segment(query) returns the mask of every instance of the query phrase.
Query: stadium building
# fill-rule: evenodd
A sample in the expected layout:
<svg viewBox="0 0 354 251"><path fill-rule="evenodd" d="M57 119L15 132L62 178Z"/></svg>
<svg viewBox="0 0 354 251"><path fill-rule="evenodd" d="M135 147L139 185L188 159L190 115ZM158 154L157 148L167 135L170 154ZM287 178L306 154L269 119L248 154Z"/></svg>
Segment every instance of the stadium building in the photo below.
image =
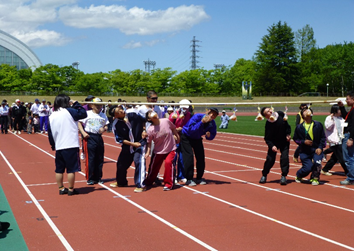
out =
<svg viewBox="0 0 354 251"><path fill-rule="evenodd" d="M5 32L0 30L0 64L7 64L11 66L16 66L18 70L21 69L31 68L33 70L36 68L41 66L42 64L39 59L35 54L29 47L19 40L9 34Z"/></svg>

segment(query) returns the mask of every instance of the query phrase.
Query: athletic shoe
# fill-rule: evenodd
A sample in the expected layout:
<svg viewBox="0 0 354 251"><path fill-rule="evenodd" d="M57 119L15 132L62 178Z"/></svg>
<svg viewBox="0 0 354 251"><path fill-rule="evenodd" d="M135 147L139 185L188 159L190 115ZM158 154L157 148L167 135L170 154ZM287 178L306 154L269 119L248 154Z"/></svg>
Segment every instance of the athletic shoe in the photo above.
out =
<svg viewBox="0 0 354 251"><path fill-rule="evenodd" d="M118 183L116 182L112 183L110 183L110 187L118 187Z"/></svg>
<svg viewBox="0 0 354 251"><path fill-rule="evenodd" d="M280 183L282 185L287 185L287 180L285 176L281 176Z"/></svg>
<svg viewBox="0 0 354 251"><path fill-rule="evenodd" d="M196 180L196 184L201 185L205 185L208 183L203 179L198 179L200 180Z"/></svg>
<svg viewBox="0 0 354 251"><path fill-rule="evenodd" d="M135 194L136 193L139 193L145 191L146 191L146 187L138 187L134 189Z"/></svg>
<svg viewBox="0 0 354 251"><path fill-rule="evenodd" d="M163 191L170 191L172 189L165 186L163 189Z"/></svg>
<svg viewBox="0 0 354 251"><path fill-rule="evenodd" d="M325 153L324 156L322 160L322 162L327 162L327 158Z"/></svg>
<svg viewBox="0 0 354 251"><path fill-rule="evenodd" d="M41 131L40 134L43 134L43 131Z"/></svg>
<svg viewBox="0 0 354 251"><path fill-rule="evenodd" d="M80 159L83 160L85 160L85 154L83 153L80 154Z"/></svg>
<svg viewBox="0 0 354 251"><path fill-rule="evenodd" d="M156 178L154 183L155 183L156 186L162 186L162 183L160 179L158 178Z"/></svg>
<svg viewBox="0 0 354 251"><path fill-rule="evenodd" d="M14 134L17 134L17 131L14 131Z"/></svg>
<svg viewBox="0 0 354 251"><path fill-rule="evenodd" d="M259 182L259 183L263 184L266 183L266 176L262 176Z"/></svg>
<svg viewBox="0 0 354 251"><path fill-rule="evenodd" d="M88 182L87 180L87 185L94 185L94 181L90 180Z"/></svg>
<svg viewBox="0 0 354 251"><path fill-rule="evenodd" d="M63 190L59 190L59 195L69 194L68 193L68 189L66 188L61 189Z"/></svg>
<svg viewBox="0 0 354 251"><path fill-rule="evenodd" d="M68 191L68 196L76 195L80 193L76 190L74 188L73 191L68 190L70 191Z"/></svg>
<svg viewBox="0 0 354 251"><path fill-rule="evenodd" d="M18 131L19 136L21 133L21 131Z"/></svg>
<svg viewBox="0 0 354 251"><path fill-rule="evenodd" d="M46 134L48 134L47 130L45 133Z"/></svg>
<svg viewBox="0 0 354 251"><path fill-rule="evenodd" d="M341 181L340 180L340 184L343 185L354 185L354 181L350 181L346 179L347 180Z"/></svg>
<svg viewBox="0 0 354 251"><path fill-rule="evenodd" d="M301 183L302 182L302 178L296 177L295 180L296 183Z"/></svg>
<svg viewBox="0 0 354 251"><path fill-rule="evenodd" d="M185 178L181 178L183 179L179 179L178 182L186 183L187 181L187 179Z"/></svg>
<svg viewBox="0 0 354 251"><path fill-rule="evenodd" d="M0 231L4 231L8 229L10 227L10 223L6 222L0 222Z"/></svg>
<svg viewBox="0 0 354 251"><path fill-rule="evenodd" d="M187 180L187 183L186 181L185 185L190 186L196 186L196 183L192 180Z"/></svg>
<svg viewBox="0 0 354 251"><path fill-rule="evenodd" d="M324 170L321 170L321 174L323 174L327 176L332 176L332 173L323 171Z"/></svg>
<svg viewBox="0 0 354 251"><path fill-rule="evenodd" d="M98 182L100 184L104 184L104 182L101 178Z"/></svg>
<svg viewBox="0 0 354 251"><path fill-rule="evenodd" d="M317 178L314 178L310 180L311 184L315 186L319 185L319 182Z"/></svg>

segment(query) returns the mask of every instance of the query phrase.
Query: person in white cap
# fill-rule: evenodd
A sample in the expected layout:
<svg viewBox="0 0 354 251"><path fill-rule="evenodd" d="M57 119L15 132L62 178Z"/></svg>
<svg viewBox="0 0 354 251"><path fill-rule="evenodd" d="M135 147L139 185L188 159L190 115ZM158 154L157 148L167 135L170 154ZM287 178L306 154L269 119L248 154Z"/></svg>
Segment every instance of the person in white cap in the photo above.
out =
<svg viewBox="0 0 354 251"><path fill-rule="evenodd" d="M222 110L222 115L220 117L221 123L219 127L219 129L227 129L229 121L229 119L230 119L228 115L227 115L225 110Z"/></svg>
<svg viewBox="0 0 354 251"><path fill-rule="evenodd" d="M109 122L106 114L102 112L102 104L96 104L94 103L103 101L97 97L92 100L93 103L89 104L90 110L87 111L87 116L85 119L79 120L78 127L84 139L83 141L85 154L87 159L86 162L86 177L88 185L93 185L98 183L103 184L102 177L102 173L104 158L104 144L102 134L108 130L108 126Z"/></svg>

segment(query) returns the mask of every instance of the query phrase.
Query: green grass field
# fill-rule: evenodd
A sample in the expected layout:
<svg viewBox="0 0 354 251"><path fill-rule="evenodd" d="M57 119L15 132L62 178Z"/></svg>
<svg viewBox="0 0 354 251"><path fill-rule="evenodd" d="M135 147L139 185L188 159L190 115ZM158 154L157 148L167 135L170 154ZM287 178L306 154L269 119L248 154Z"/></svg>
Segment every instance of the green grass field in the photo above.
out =
<svg viewBox="0 0 354 251"><path fill-rule="evenodd" d="M255 121L256 116L256 112L254 116L238 116L237 118L237 122L233 121L230 121L227 129L218 129L218 132L226 132L233 133L246 134L251 135L264 136L265 128L265 124L266 120L260 121ZM296 116L294 115L290 115L288 119L288 121L291 127L292 135L293 135L295 128L295 120ZM325 120L326 116L322 115L315 115L314 114L313 119L322 123L323 124ZM220 119L218 116L215 121L216 121L217 127L220 125Z"/></svg>

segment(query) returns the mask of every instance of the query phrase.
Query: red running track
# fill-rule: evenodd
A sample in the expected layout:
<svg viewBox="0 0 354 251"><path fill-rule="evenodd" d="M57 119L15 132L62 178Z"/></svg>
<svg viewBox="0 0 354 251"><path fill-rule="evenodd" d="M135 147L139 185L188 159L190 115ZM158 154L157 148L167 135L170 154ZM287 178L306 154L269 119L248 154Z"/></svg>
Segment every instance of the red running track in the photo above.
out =
<svg viewBox="0 0 354 251"><path fill-rule="evenodd" d="M50 148L46 135L10 134L1 136L0 181L30 251L31 250L157 250L161 249L176 250L315 250L354 250L354 239L352 235L354 219L354 186L340 186L339 181L344 179L340 165L334 166L335 176L321 176L321 186L294 183L295 172L301 167L299 163L291 163L288 186L279 186L280 173L279 158L268 177L268 182L263 185L258 183L266 155L267 147L262 137L219 133L213 141L204 141L206 157L206 170L205 177L209 184L192 188L179 185L172 191L163 191L161 187L154 187L143 193L133 193L133 168L129 169L128 174L130 187L110 189L109 184L115 178L116 160L120 151L120 146L116 144L111 133L104 136L105 146L104 185L87 186L83 174L77 174L76 186L81 194L76 196L59 196L54 173L54 153ZM290 153L291 157L296 146L292 142Z"/></svg>

